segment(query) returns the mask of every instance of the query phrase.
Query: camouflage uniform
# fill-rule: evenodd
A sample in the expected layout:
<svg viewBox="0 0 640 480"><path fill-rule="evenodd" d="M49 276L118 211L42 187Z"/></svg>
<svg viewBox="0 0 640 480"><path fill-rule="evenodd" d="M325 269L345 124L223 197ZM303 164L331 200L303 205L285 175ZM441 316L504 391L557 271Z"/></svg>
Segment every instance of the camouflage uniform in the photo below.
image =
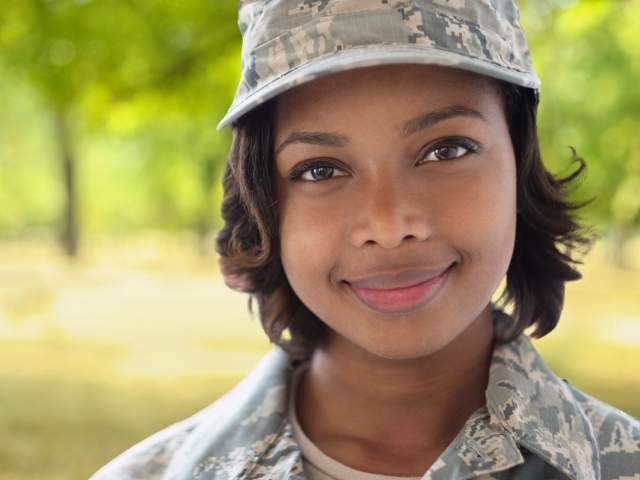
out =
<svg viewBox="0 0 640 480"><path fill-rule="evenodd" d="M454 440L422 478L426 480L461 480L465 479L500 480L640 480L640 422L624 413L581 392L556 376L544 363L526 336L522 335L514 341L496 344L492 358L485 405L472 415ZM275 346L238 386L203 411L152 436L132 448L101 469L91 480L305 480L301 451L294 438L287 414L288 389L294 366L286 353Z"/></svg>
<svg viewBox="0 0 640 480"><path fill-rule="evenodd" d="M241 79L233 103L217 128L223 128L263 102L297 85L322 76L350 69L383 64L432 64L460 68L531 88L538 92L540 83L532 65L525 37L520 26L518 10L512 0L242 0L239 13L239 25L243 38Z"/></svg>

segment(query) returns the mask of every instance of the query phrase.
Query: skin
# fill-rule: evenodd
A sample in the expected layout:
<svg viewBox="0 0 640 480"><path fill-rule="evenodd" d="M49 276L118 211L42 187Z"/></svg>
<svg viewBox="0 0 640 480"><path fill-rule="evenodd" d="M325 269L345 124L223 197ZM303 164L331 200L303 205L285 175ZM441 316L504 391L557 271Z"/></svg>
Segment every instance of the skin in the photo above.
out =
<svg viewBox="0 0 640 480"><path fill-rule="evenodd" d="M291 287L308 308L329 327L329 340L314 353L297 393L297 413L304 432L325 454L357 470L389 475L421 476L445 450L471 414L484 404L493 339L490 300L506 273L513 252L516 224L516 167L501 97L489 78L460 70L433 66L382 66L349 71L306 83L280 96L276 104L274 141L282 264ZM402 313L380 313L361 302L345 281L418 267L432 269L456 263L436 295L426 304ZM406 123L428 112L447 107L464 107L480 114L458 114L403 135ZM295 132L328 132L342 139L330 146L301 140L279 147ZM299 163L313 158L335 170L313 170L320 181L314 182L311 170L296 181L287 177ZM480 146L474 151L450 145L452 137L465 137Z"/></svg>

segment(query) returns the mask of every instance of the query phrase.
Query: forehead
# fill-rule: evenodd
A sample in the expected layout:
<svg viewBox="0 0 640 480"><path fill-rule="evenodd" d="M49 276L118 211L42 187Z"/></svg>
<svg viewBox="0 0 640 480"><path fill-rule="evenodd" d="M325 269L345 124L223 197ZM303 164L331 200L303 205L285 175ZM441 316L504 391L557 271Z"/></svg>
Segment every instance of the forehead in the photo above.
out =
<svg viewBox="0 0 640 480"><path fill-rule="evenodd" d="M327 76L299 86L281 95L276 101L276 131L301 126L302 124L332 122L358 117L358 114L380 115L392 122L395 117L404 118L413 113L454 104L472 107L490 112L500 106L500 97L496 82L491 78L458 69L436 66L414 65L388 65L384 66L362 68Z"/></svg>

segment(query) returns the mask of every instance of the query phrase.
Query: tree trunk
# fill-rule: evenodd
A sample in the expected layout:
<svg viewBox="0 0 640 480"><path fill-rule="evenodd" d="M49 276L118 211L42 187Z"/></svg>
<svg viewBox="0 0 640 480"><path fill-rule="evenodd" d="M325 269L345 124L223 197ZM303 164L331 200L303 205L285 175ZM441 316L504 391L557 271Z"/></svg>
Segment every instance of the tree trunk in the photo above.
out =
<svg viewBox="0 0 640 480"><path fill-rule="evenodd" d="M64 209L63 209L60 234L60 239L64 253L70 258L77 257L79 246L79 238L76 169L76 158L73 149L68 120L66 113L61 107L55 109L54 122L55 134L58 145L60 165L61 169L64 192Z"/></svg>

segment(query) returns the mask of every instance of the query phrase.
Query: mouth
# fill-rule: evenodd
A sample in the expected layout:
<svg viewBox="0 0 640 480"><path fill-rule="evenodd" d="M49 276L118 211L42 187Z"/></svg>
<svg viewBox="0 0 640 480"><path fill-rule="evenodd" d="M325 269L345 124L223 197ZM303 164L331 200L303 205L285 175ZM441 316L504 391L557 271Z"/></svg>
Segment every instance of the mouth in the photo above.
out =
<svg viewBox="0 0 640 480"><path fill-rule="evenodd" d="M428 304L438 293L443 287L450 273L457 264L453 262L449 267L423 281L410 285L391 288L369 288L369 286L362 286L366 282L358 282L358 284L346 282L350 289L361 302L378 313L389 314L409 313Z"/></svg>

